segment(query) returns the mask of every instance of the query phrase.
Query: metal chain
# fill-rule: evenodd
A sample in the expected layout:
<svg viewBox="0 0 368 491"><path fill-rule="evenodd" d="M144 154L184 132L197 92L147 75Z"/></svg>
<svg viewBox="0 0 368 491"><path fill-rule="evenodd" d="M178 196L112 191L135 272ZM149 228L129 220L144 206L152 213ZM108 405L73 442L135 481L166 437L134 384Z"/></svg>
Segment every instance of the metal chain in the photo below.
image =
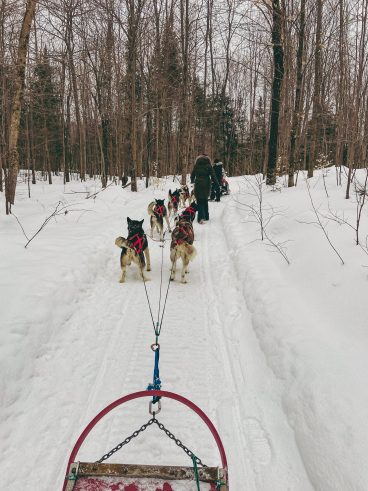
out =
<svg viewBox="0 0 368 491"><path fill-rule="evenodd" d="M121 449L124 445L128 444L132 439L136 437L150 426L155 423L170 439L175 441L176 445L178 445L191 459L196 461L197 465L204 467L202 468L208 467L201 461L202 460L198 457L189 449L172 433L161 423L153 416L147 423L142 425L140 429L135 431L128 437L122 442L112 449L98 460L97 463L101 463L109 458L116 452Z"/></svg>
<svg viewBox="0 0 368 491"><path fill-rule="evenodd" d="M190 450L177 438L161 423L155 418L152 418L154 423L163 431L164 431L169 438L175 441L175 442L191 459L196 461L198 466L199 465L203 467L203 468L208 467L201 461L202 460L198 457Z"/></svg>
<svg viewBox="0 0 368 491"><path fill-rule="evenodd" d="M135 431L128 437L122 442L101 457L96 463L101 463L109 458L116 452L131 441L132 439L136 437L142 432L146 430L148 426L152 425L154 421L154 418L151 418L147 423L142 425L140 429Z"/></svg>

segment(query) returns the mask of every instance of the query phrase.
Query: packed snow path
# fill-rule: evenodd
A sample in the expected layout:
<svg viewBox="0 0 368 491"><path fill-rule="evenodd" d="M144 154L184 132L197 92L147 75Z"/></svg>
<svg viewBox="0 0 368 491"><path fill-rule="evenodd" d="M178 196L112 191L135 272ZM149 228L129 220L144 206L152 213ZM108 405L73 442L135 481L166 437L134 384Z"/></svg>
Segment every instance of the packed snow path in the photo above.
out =
<svg viewBox="0 0 368 491"><path fill-rule="evenodd" d="M17 236L16 253L18 258L7 290L10 301L5 313L5 323L14 342L3 345L3 365L1 431L4 489L25 490L61 488L67 458L76 439L84 427L104 406L125 394L145 389L152 377L153 354L150 348L154 335L143 284L134 265L128 268L126 284L120 284L119 251L113 243L118 235L126 235L126 217L144 219L148 233L147 205L154 197L166 196L167 192L148 189L135 194L115 187L89 205L93 213L79 213L74 220L65 216L45 229L26 251L15 221L8 232ZM205 411L218 429L228 456L231 491L331 490L350 489L339 476L329 482L319 473L307 444L315 437L300 425L302 412L314 411L297 377L287 377L299 368L288 361L288 351L272 332L263 336L262 329L271 328L265 289L263 301L250 291L258 282L247 281L243 270L253 273L244 245L247 229L240 212L231 196L210 205L210 222L202 226L195 224L197 257L190 265L189 284L180 284L179 277L171 284L161 335L160 373L164 389L176 392L190 399ZM113 411L89 436L79 455L80 460L96 460L148 420L148 401L140 399ZM194 413L174 402L164 399L160 420L208 465L219 465L219 457L210 433ZM115 455L112 462L190 465L185 454L156 428L151 428ZM147 287L155 320L157 316L162 248L158 241L150 241L152 271ZM163 297L169 277L169 241L164 246ZM40 214L28 216L30 227L36 229ZM275 314L274 324L286 321ZM276 281L270 268L271 285ZM2 273L6 274L7 265L2 264Z"/></svg>

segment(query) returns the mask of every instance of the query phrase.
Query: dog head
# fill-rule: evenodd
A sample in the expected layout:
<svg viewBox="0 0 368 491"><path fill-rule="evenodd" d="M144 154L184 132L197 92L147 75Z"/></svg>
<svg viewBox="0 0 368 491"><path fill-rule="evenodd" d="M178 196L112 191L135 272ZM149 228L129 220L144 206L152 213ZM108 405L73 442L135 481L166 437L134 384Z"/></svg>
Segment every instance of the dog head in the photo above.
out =
<svg viewBox="0 0 368 491"><path fill-rule="evenodd" d="M144 235L144 231L142 226L144 221L144 219L143 219L140 221L136 220L132 220L128 217L127 216L128 231L130 236L137 234Z"/></svg>
<svg viewBox="0 0 368 491"><path fill-rule="evenodd" d="M156 205L157 207L161 207L165 205L164 204L165 199L155 199Z"/></svg>
<svg viewBox="0 0 368 491"><path fill-rule="evenodd" d="M171 190L169 190L169 194L171 202L175 204L179 202L178 201L180 196L180 191L181 190L177 189L173 192L171 192Z"/></svg>

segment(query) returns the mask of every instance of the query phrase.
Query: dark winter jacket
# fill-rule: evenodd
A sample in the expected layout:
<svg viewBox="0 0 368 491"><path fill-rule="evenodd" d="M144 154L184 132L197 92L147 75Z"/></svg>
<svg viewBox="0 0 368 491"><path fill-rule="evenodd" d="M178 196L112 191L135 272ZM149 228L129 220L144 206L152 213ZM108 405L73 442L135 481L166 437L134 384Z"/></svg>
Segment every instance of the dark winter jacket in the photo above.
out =
<svg viewBox="0 0 368 491"><path fill-rule="evenodd" d="M191 174L191 183L195 182L194 183L194 193L197 201L200 200L207 200L209 196L211 183L211 176L216 186L218 182L210 161L209 157L204 155L200 155L196 160L193 170Z"/></svg>
<svg viewBox="0 0 368 491"><path fill-rule="evenodd" d="M221 184L222 180L223 168L223 164L220 160L219 162L215 162L213 165L214 172L216 176L218 182Z"/></svg>

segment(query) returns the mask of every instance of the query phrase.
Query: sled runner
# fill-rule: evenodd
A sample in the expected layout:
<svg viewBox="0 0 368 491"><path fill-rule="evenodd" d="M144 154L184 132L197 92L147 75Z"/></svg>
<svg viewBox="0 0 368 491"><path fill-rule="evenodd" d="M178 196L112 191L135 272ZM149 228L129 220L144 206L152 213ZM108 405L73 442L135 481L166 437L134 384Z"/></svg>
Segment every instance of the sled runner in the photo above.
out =
<svg viewBox="0 0 368 491"><path fill-rule="evenodd" d="M115 401L101 411L87 426L78 439L70 455L63 487L63 491L229 491L227 471L227 460L222 442L213 424L202 410L189 400L177 394L171 392L158 390L146 390L127 395ZM148 422L102 457L99 461L91 463L79 462L76 459L79 449L90 432L101 419L117 406L134 399L153 396L155 402L150 402L150 413L154 416ZM193 410L209 428L216 442L221 458L221 467L207 467L179 440L156 419L156 415L161 410L160 402L157 409L152 409L154 404L158 403L160 398L165 397L176 400ZM170 437L192 460L192 467L154 465L113 464L102 463L140 433L144 431L154 423Z"/></svg>

